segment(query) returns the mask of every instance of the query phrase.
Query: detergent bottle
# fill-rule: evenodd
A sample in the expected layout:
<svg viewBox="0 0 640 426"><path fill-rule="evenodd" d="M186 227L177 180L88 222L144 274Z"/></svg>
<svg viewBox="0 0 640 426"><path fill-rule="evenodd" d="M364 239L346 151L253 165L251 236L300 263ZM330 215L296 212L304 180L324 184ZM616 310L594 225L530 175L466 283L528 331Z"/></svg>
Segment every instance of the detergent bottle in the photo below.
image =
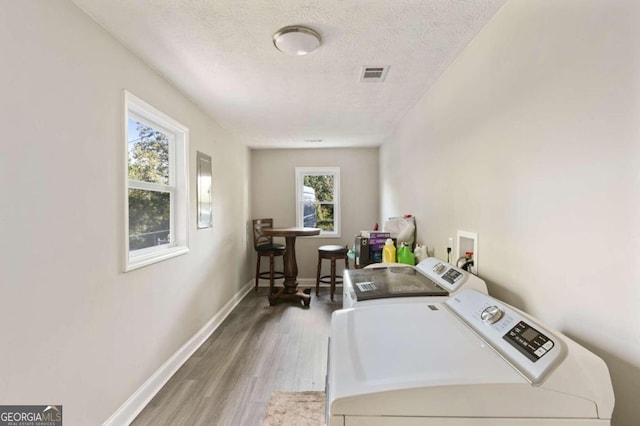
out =
<svg viewBox="0 0 640 426"><path fill-rule="evenodd" d="M385 243L382 253L382 259L384 263L395 263L396 261L396 249L392 239L388 238Z"/></svg>
<svg viewBox="0 0 640 426"><path fill-rule="evenodd" d="M415 260L414 255L411 251L407 243L402 241L400 249L398 251L398 262L410 265L414 265L415 264Z"/></svg>
<svg viewBox="0 0 640 426"><path fill-rule="evenodd" d="M423 244L417 243L415 247L414 252L415 260L416 264L420 263L420 262L426 258L427 258L427 248Z"/></svg>

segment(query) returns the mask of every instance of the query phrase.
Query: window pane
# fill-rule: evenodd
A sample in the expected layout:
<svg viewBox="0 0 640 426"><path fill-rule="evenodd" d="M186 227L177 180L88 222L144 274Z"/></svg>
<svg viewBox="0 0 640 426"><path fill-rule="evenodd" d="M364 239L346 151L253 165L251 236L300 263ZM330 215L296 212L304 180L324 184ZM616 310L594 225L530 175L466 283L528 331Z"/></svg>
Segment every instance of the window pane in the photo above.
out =
<svg viewBox="0 0 640 426"><path fill-rule="evenodd" d="M319 228L325 231L334 231L334 204L320 204L317 208L317 216L318 218L317 223Z"/></svg>
<svg viewBox="0 0 640 426"><path fill-rule="evenodd" d="M318 227L317 208L315 202L305 200L303 203L303 227L311 227L315 228Z"/></svg>
<svg viewBox="0 0 640 426"><path fill-rule="evenodd" d="M303 227L317 227L317 217L316 198L315 191L312 187L308 186L303 186L302 206L303 218Z"/></svg>
<svg viewBox="0 0 640 426"><path fill-rule="evenodd" d="M145 125L129 117L128 122L128 176L130 180L134 180L153 183L164 184L169 184L169 141L167 135L151 127Z"/></svg>
<svg viewBox="0 0 640 426"><path fill-rule="evenodd" d="M129 189L129 248L131 251L169 243L170 239L170 193L136 189Z"/></svg>
<svg viewBox="0 0 640 426"><path fill-rule="evenodd" d="M304 186L309 186L315 190L315 197L318 202L333 202L334 188L334 179L333 175L304 175Z"/></svg>

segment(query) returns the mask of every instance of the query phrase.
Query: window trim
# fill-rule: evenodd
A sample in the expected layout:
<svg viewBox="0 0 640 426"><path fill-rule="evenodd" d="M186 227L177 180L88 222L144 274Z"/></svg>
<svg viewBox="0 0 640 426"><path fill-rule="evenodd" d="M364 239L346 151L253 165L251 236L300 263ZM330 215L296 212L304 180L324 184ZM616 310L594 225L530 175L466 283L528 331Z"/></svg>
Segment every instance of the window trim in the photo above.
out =
<svg viewBox="0 0 640 426"><path fill-rule="evenodd" d="M180 123L128 91L124 89L124 229L124 271L127 272L184 254L189 253L188 240L189 197L188 178L188 155L189 129ZM172 237L170 243L132 251L129 248L129 189L140 189L170 193L170 233ZM169 139L169 184L159 184L148 182L129 180L128 121L130 117L165 133Z"/></svg>
<svg viewBox="0 0 640 426"><path fill-rule="evenodd" d="M334 179L334 231L332 232L322 230L319 235L313 237L316 238L341 238L341 223L340 194L340 167L295 167L295 193L296 215L296 226L302 227L304 218L302 198L303 197L304 175L332 175Z"/></svg>

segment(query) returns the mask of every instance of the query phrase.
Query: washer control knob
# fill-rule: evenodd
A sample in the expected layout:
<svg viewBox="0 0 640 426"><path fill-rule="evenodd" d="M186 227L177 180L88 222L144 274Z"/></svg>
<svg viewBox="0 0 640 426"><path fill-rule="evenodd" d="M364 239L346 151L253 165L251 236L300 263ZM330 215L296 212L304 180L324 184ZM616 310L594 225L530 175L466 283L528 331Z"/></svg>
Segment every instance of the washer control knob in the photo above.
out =
<svg viewBox="0 0 640 426"><path fill-rule="evenodd" d="M495 323L502 318L504 314L503 310L496 306L490 306L483 310L481 314L481 318L485 323L490 325Z"/></svg>

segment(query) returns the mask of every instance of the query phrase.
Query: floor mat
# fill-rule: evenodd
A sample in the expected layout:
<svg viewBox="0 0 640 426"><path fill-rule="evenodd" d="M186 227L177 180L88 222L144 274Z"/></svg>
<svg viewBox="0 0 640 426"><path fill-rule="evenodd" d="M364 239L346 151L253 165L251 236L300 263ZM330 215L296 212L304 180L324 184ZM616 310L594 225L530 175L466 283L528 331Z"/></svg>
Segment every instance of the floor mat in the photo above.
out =
<svg viewBox="0 0 640 426"><path fill-rule="evenodd" d="M303 392L272 392L263 426L323 426L325 423L325 396L324 392L318 391L307 391Z"/></svg>

